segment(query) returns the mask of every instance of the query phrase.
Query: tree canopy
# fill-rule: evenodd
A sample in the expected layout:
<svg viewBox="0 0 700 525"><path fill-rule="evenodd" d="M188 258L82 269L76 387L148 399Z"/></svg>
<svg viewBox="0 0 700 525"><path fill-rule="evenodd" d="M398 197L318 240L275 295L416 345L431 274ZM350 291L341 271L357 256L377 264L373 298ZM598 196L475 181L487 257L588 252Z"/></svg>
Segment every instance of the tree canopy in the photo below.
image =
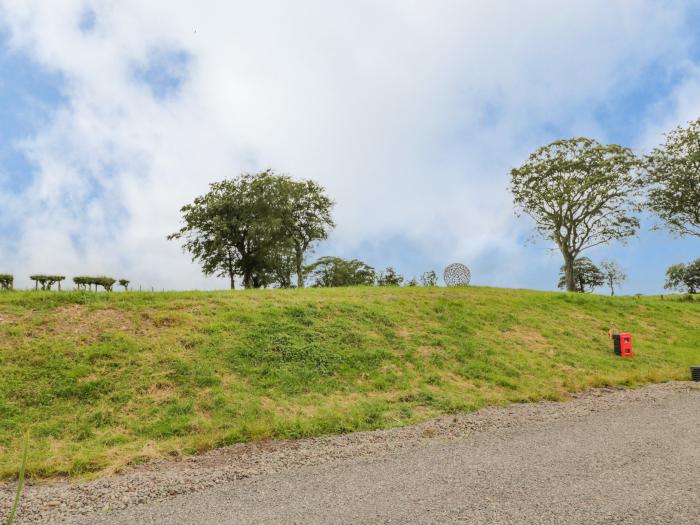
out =
<svg viewBox="0 0 700 525"><path fill-rule="evenodd" d="M649 187L647 195L647 207L659 217L670 231L682 235L700 236L700 119L691 122L685 127L679 127L667 134L665 144L653 150L646 158L647 183Z"/></svg>
<svg viewBox="0 0 700 525"><path fill-rule="evenodd" d="M682 263L673 265L667 269L666 275L667 279L664 288L694 294L700 292L700 258L687 265Z"/></svg>
<svg viewBox="0 0 700 525"><path fill-rule="evenodd" d="M568 290L582 293L589 292L593 292L597 287L602 286L605 282L605 277L603 273L588 257L579 257L574 262L573 266L575 285L575 290ZM563 265L560 270L560 278L557 286L561 289L567 289L565 268Z"/></svg>
<svg viewBox="0 0 700 525"><path fill-rule="evenodd" d="M372 267L363 262L356 259L349 260L338 257L328 256L320 258L306 268L306 273L312 282L312 286L321 287L360 286L360 285L373 286L376 280L376 272Z"/></svg>
<svg viewBox="0 0 700 525"><path fill-rule="evenodd" d="M564 260L566 290L575 291L577 287L574 272L574 262L581 252L587 249L616 240L623 240L635 234L639 226L639 220L634 213L641 188L640 178L637 173L640 163L630 149L617 145L605 145L589 138L575 138L566 140L559 140L536 150L522 166L512 170L510 187L518 212L528 214L535 222L536 231L543 237L554 242L561 252Z"/></svg>
<svg viewBox="0 0 700 525"><path fill-rule="evenodd" d="M326 196L323 187L312 181L294 181L290 177L275 174L272 169L254 174L244 174L235 179L212 183L208 193L195 199L193 203L182 207L183 227L167 238L184 240L183 249L190 252L193 259L201 262L204 274L229 277L231 289L235 288L235 276L241 276L245 288L255 288L276 283L281 286L291 286L292 274L297 273L297 283L303 287L303 259L315 241L325 239L334 225L330 215L334 203Z"/></svg>

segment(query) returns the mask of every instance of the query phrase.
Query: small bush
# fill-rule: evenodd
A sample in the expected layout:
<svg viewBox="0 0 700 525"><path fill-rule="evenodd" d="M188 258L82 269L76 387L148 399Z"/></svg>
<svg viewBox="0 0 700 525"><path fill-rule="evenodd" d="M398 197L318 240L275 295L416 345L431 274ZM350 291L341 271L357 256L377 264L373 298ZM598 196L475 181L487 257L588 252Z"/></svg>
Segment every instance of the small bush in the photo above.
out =
<svg viewBox="0 0 700 525"><path fill-rule="evenodd" d="M12 290L13 288L13 283L14 279L13 275L9 274L0 274L0 290Z"/></svg>
<svg viewBox="0 0 700 525"><path fill-rule="evenodd" d="M58 290L61 291L61 282L65 280L65 276L59 275L54 275L37 274L29 276L31 280L35 281L35 290L41 285L41 290L50 290L54 284L58 284Z"/></svg>

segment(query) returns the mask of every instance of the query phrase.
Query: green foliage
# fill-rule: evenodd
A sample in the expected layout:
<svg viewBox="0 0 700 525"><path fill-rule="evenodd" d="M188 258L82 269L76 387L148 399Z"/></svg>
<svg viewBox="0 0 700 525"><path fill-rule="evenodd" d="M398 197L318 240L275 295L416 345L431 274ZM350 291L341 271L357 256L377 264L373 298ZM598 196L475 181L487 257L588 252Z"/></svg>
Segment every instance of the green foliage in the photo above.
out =
<svg viewBox="0 0 700 525"><path fill-rule="evenodd" d="M58 284L58 289L61 290L61 282L65 280L65 276L57 275L52 275L37 274L29 276L31 280L35 281L35 289L41 286L41 290L50 290L54 284Z"/></svg>
<svg viewBox="0 0 700 525"><path fill-rule="evenodd" d="M637 173L640 163L630 149L615 145L604 145L586 137L556 141L535 151L524 165L511 171L511 189L516 207L534 219L536 230L541 236L554 242L561 252L564 259L566 289L574 292L576 288L573 271L574 261L583 250L616 240L623 240L635 234L639 226L639 219L634 215L635 201L641 192L642 182Z"/></svg>
<svg viewBox="0 0 700 525"><path fill-rule="evenodd" d="M686 378L688 366L696 364L700 303L647 297L617 297L486 288L352 287L284 291L270 290L230 295L226 292L184 292L109 294L22 292L0 294L0 478L16 478L21 460L23 429L32 428L31 452L27 461L27 476L39 478L92 476L157 456L186 455L227 444L260 440L312 436L404 425L442 414L474 410L484 406L567 397L568 393L596 386L627 386ZM607 332L612 326L635 333L635 359L621 360L613 354Z"/></svg>
<svg viewBox="0 0 700 525"><path fill-rule="evenodd" d="M368 265L356 259L348 260L338 257L326 256L320 258L305 269L305 274L309 276L313 287L328 287L359 286L363 285L368 286L374 285L376 278L376 273L374 269Z"/></svg>
<svg viewBox="0 0 700 525"><path fill-rule="evenodd" d="M649 189L646 203L648 208L659 216L670 231L682 235L691 235L700 236L700 118L688 123L687 127L679 127L667 134L665 144L653 150L651 154L647 155L645 164Z"/></svg>
<svg viewBox="0 0 700 525"><path fill-rule="evenodd" d="M404 277L399 274L391 267L387 267L384 271L380 273L377 279L377 286L399 286L404 282Z"/></svg>
<svg viewBox="0 0 700 525"><path fill-rule="evenodd" d="M5 291L12 290L13 288L14 279L13 275L9 274L0 274L0 290Z"/></svg>
<svg viewBox="0 0 700 525"><path fill-rule="evenodd" d="M435 271L431 270L423 273L420 280L422 286L438 286L438 280Z"/></svg>
<svg viewBox="0 0 700 525"><path fill-rule="evenodd" d="M418 286L418 280L414 277L413 276L406 284L406 286L413 287Z"/></svg>
<svg viewBox="0 0 700 525"><path fill-rule="evenodd" d="M105 291L112 291L113 286L117 281L113 278L105 276L78 276L73 278L73 280L79 290L92 289L93 285L96 292L98 286L103 287Z"/></svg>
<svg viewBox="0 0 700 525"><path fill-rule="evenodd" d="M290 177L277 175L271 169L257 174L245 174L235 179L211 184L210 191L182 208L184 226L167 238L184 240L183 248L192 254L193 260L200 261L205 275L229 276L231 289L235 287L235 277L241 275L245 288L257 288L276 283L283 287L290 287L292 271L297 273L297 285L303 286L303 261L305 255L315 241L324 240L334 225L330 215L333 203L325 194L323 187L312 181L295 182Z"/></svg>
<svg viewBox="0 0 700 525"><path fill-rule="evenodd" d="M667 279L664 288L694 294L700 292L700 258L686 265L681 263L674 265L668 268L666 274Z"/></svg>
<svg viewBox="0 0 700 525"><path fill-rule="evenodd" d="M119 279L118 284L123 287L125 291L128 291L128 286L129 288L130 281L126 279Z"/></svg>
<svg viewBox="0 0 700 525"><path fill-rule="evenodd" d="M587 257L579 257L574 262L573 269L574 273L575 287L574 291L582 293L591 292L596 288L605 284L605 276L597 266ZM565 268L563 265L560 270L560 278L558 284L559 289L566 289L566 281Z"/></svg>
<svg viewBox="0 0 700 525"><path fill-rule="evenodd" d="M600 263L600 270L602 273L604 279L611 291L611 296L615 296L615 286L619 286L625 282L627 277L623 269L616 263L613 261L605 260Z"/></svg>

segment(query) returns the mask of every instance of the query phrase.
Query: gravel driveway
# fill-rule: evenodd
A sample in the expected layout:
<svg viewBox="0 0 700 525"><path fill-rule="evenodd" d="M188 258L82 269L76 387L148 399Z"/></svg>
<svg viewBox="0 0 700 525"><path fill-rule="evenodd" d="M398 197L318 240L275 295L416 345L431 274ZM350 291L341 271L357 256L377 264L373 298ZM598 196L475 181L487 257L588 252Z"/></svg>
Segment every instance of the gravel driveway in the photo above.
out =
<svg viewBox="0 0 700 525"><path fill-rule="evenodd" d="M483 410L474 414L441 418L413 427L328 438L234 446L184 461L149 464L116 477L81 485L30 486L20 522L103 524L357 523L650 524L700 524L700 389L697 384L680 382L645 387L637 390L591 390L563 403L549 402ZM9 493L10 485L0 488L0 500Z"/></svg>

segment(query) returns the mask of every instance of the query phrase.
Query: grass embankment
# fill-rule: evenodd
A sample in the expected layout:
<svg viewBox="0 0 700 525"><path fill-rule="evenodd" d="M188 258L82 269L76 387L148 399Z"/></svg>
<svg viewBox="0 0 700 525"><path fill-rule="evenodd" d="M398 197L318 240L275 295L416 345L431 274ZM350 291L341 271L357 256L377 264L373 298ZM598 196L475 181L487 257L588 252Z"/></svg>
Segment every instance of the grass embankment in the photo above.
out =
<svg viewBox="0 0 700 525"><path fill-rule="evenodd" d="M472 287L457 289L433 288L374 288L228 292L156 293L19 292L0 294L0 478L14 476L20 463L22 435L30 427L32 438L28 472L31 477L89 476L160 455L186 454L243 441L308 436L403 425L443 413L474 410L486 405L562 398L569 392L602 385L629 385L687 378L690 364L700 364L700 304L657 298L621 298ZM612 326L633 332L635 356L631 361L614 356L607 333Z"/></svg>

